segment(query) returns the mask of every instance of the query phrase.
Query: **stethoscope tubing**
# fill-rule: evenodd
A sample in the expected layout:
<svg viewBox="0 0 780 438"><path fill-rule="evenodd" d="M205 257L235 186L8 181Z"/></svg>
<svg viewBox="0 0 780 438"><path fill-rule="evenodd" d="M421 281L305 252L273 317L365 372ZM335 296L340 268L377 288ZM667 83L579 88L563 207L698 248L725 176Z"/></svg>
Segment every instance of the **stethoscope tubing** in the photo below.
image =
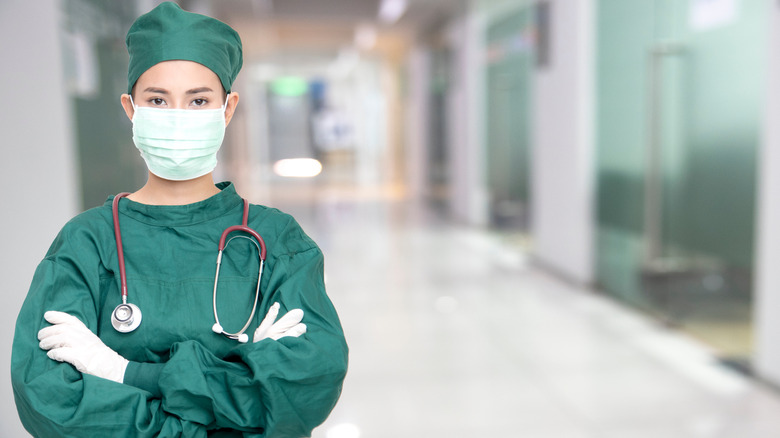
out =
<svg viewBox="0 0 780 438"><path fill-rule="evenodd" d="M242 224L231 226L224 230L219 240L217 263L213 293L213 307L215 322L213 329L217 334L222 334L231 339L235 339L241 342L247 342L249 336L244 333L254 317L260 293L260 286L266 254L266 246L262 237L254 230L248 226L249 201L243 198L243 207ZM253 307L249 318L241 330L235 333L225 332L219 322L216 299L219 276L223 252L231 240L236 237L245 237L257 245L260 262L257 285ZM138 311L138 321L131 327L125 327L120 330L118 323L112 322L119 331L126 332L134 330L140 322L140 310L135 305L127 303L128 291L123 247L119 222L118 205L121 198L128 196L128 191L116 195L113 200L112 207L113 224L118 256L118 260L121 286L122 305L131 306L131 310ZM235 236L228 240L228 235L236 231L246 233L255 238L257 241L245 236Z"/></svg>
<svg viewBox="0 0 780 438"><path fill-rule="evenodd" d="M266 245L260 234L248 226L248 217L249 205L248 201L244 198L244 211L242 221L242 225L237 225L231 226L224 230L221 236L218 247L219 252L217 257L215 279L213 293L213 308L215 323L212 329L215 333L219 333L229 338L244 343L248 341L248 336L244 333L251 323L254 317L259 299L260 291L260 285L264 264L266 257ZM217 294L219 275L223 253L230 241L237 237L245 237L254 243L257 247L260 260L259 270L255 297L251 313L245 325L236 333L230 333L224 330L219 321L217 306ZM256 241L251 240L251 238L243 236L235 236L228 240L227 238L229 234L236 231L247 233L256 239Z"/></svg>
<svg viewBox="0 0 780 438"><path fill-rule="evenodd" d="M128 192L122 192L115 196L112 203L112 208L113 224L118 257L118 261L120 274L121 290L122 303L127 305L127 298L128 294L124 255L123 247L120 229L118 210L119 199L120 199L131 194Z"/></svg>

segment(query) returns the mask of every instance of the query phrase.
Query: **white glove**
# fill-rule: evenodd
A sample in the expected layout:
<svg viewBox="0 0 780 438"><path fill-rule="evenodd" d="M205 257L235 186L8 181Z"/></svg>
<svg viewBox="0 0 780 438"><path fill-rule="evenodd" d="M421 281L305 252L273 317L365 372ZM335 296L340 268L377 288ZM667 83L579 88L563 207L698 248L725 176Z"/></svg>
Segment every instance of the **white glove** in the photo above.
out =
<svg viewBox="0 0 780 438"><path fill-rule="evenodd" d="M48 350L47 355L53 360L70 363L80 372L122 383L128 361L108 347L77 318L67 313L56 311L46 311L43 318L53 325L43 328L38 332L39 346L44 350Z"/></svg>
<svg viewBox="0 0 780 438"><path fill-rule="evenodd" d="M279 303L274 303L261 323L254 333L253 342L257 342L263 339L268 338L275 340L288 336L297 337L306 332L306 325L301 323L304 313L301 309L292 309L277 321L275 321L279 311Z"/></svg>

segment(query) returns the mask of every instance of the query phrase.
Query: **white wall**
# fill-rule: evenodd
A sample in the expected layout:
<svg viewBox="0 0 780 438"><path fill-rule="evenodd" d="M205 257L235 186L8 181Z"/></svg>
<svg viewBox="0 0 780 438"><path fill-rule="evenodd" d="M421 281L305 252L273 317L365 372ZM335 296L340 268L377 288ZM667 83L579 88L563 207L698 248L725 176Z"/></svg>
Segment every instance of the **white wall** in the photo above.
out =
<svg viewBox="0 0 780 438"><path fill-rule="evenodd" d="M483 59L484 47L484 17L475 10L452 21L448 29L448 39L452 51L451 82L447 97L447 121L450 162L449 173L451 180L451 206L453 217L458 221L479 226L486 225L488 221L488 193L484 174L485 158L484 130L485 98Z"/></svg>
<svg viewBox="0 0 780 438"><path fill-rule="evenodd" d="M593 0L551 0L551 56L549 66L539 71L535 78L532 167L531 202L533 250L537 260L563 277L582 284L591 284L594 279L594 187L593 179L594 155L592 126L593 98L592 62L594 57L593 42Z"/></svg>
<svg viewBox="0 0 780 438"><path fill-rule="evenodd" d="M404 109L405 119L405 181L407 185L410 199L417 202L424 200L428 190L427 179L429 164L427 159L429 115L428 109L429 105L430 86L429 82L430 72L430 56L424 47L417 46L412 48L407 58L407 81L408 87Z"/></svg>
<svg viewBox="0 0 780 438"><path fill-rule="evenodd" d="M3 280L0 296L0 332L5 333L0 340L0 438L26 436L16 413L10 379L10 359L13 331L17 314L28 289L34 270L61 226L77 212L76 180L74 168L74 156L69 123L69 111L63 85L60 43L58 39L60 24L60 5L58 0L1 0L0 5L0 75L3 85L0 89L3 103L0 107L0 131L3 135L0 165L5 183L0 199L0 240L2 247L0 254L0 276Z"/></svg>
<svg viewBox="0 0 780 438"><path fill-rule="evenodd" d="M767 99L764 124L764 137L761 152L760 165L757 238L756 243L755 309L754 331L755 335L755 348L754 367L759 376L780 386L780 99L776 98L780 95L780 7L777 2L772 2L769 27L769 40L768 44L769 56L768 82L766 92Z"/></svg>
<svg viewBox="0 0 780 438"><path fill-rule="evenodd" d="M593 171L594 161L593 132L593 0L551 0L551 64L535 76L533 135L531 202L533 250L536 260L559 275L582 284L594 282L594 254ZM451 150L452 208L455 218L474 225L486 225L488 216L487 191L485 184L485 142L484 34L489 23L510 11L533 6L534 0L475 1L469 13L451 23L449 32L453 56L453 80L448 101Z"/></svg>

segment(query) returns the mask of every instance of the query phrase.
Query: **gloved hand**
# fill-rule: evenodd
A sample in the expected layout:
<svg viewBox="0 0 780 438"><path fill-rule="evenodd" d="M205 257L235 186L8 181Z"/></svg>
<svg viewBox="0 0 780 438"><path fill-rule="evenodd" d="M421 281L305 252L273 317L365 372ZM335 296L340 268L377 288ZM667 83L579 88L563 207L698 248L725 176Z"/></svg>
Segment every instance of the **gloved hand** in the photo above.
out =
<svg viewBox="0 0 780 438"><path fill-rule="evenodd" d="M306 332L306 325L301 323L304 313L301 309L292 309L277 321L275 321L279 311L279 303L274 303L261 323L254 333L253 342L257 342L263 339L268 338L275 340L288 336L297 337Z"/></svg>
<svg viewBox="0 0 780 438"><path fill-rule="evenodd" d="M47 311L44 315L45 320L53 324L38 331L39 347L48 351L47 355L53 360L70 363L80 372L122 383L128 361L108 347L77 318L67 313L56 311Z"/></svg>

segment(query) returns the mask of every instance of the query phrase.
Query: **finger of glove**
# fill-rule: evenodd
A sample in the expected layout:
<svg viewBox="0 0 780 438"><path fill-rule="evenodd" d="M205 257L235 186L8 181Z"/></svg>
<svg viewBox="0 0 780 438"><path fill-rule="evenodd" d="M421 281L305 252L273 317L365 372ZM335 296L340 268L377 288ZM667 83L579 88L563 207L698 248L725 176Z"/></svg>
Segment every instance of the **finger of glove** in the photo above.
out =
<svg viewBox="0 0 780 438"><path fill-rule="evenodd" d="M46 338L64 333L70 331L70 327L63 325L53 325L42 328L39 332L37 336L40 341Z"/></svg>
<svg viewBox="0 0 780 438"><path fill-rule="evenodd" d="M40 342L40 347L44 349L48 349L58 345L71 345L69 346L86 345L101 342L91 331L81 324L75 325L65 323L45 327L38 332L38 338Z"/></svg>
<svg viewBox="0 0 780 438"><path fill-rule="evenodd" d="M298 324L302 321L304 313L301 309L292 309L277 321L273 326L272 332L277 332L275 333L283 332Z"/></svg>
<svg viewBox="0 0 780 438"><path fill-rule="evenodd" d="M48 311L44 313L44 319L48 322L52 324L62 324L79 325L84 326L81 320L67 313L58 311Z"/></svg>
<svg viewBox="0 0 780 438"><path fill-rule="evenodd" d="M45 350L49 350L53 348L64 347L74 347L77 342L71 333L65 332L59 332L40 338L39 347Z"/></svg>
<svg viewBox="0 0 780 438"><path fill-rule="evenodd" d="M274 322L277 318L280 306L278 302L272 305L258 328L266 327L270 327Z"/></svg>
<svg viewBox="0 0 780 438"><path fill-rule="evenodd" d="M79 336L85 339L97 338L91 330L89 330L83 322L74 316L63 312L55 311L48 311L44 313L44 318L53 325L40 330L46 334L46 331L69 330L77 336Z"/></svg>
<svg viewBox="0 0 780 438"><path fill-rule="evenodd" d="M66 362L72 364L78 370L83 373L86 372L86 366L81 362L80 357L79 350L71 347L63 347L50 350L47 352L47 356L53 360L60 362Z"/></svg>
<svg viewBox="0 0 780 438"><path fill-rule="evenodd" d="M307 329L306 324L301 323L292 327L285 331L271 336L272 340L277 340L284 337L298 337L303 334L306 333Z"/></svg>
<svg viewBox="0 0 780 438"><path fill-rule="evenodd" d="M253 342L256 342L267 337L269 329L273 326L275 320L278 314L279 308L279 303L274 303L270 308L267 314L261 323L255 331L253 338Z"/></svg>

